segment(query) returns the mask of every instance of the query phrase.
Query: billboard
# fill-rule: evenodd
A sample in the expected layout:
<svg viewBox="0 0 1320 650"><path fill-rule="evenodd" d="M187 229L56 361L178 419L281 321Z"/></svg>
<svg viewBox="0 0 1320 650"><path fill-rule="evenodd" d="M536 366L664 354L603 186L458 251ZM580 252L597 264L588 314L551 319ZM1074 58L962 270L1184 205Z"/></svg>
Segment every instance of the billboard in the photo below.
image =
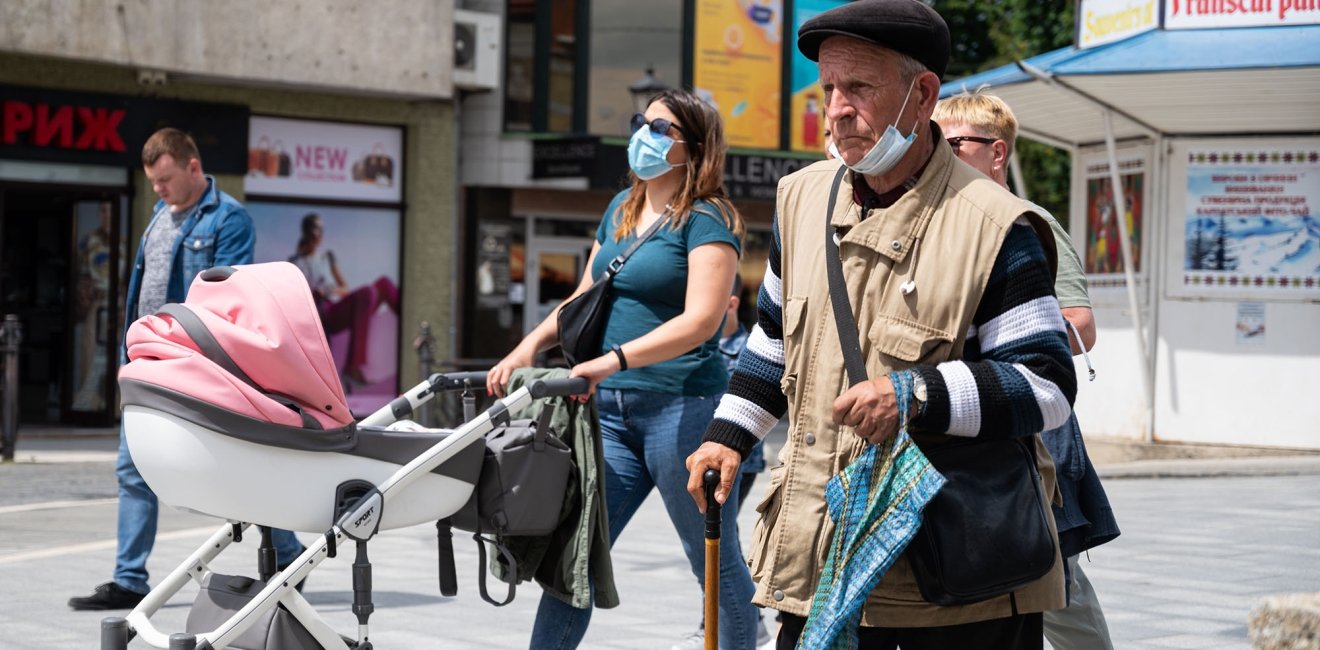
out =
<svg viewBox="0 0 1320 650"><path fill-rule="evenodd" d="M789 149L796 151L820 153L824 150L825 113L824 97L818 82L819 73L817 64L809 60L794 45L792 49L790 80L790 131ZM794 40L802 24L819 14L844 4L849 0L798 0L794 3L793 16L793 29L787 34Z"/></svg>
<svg viewBox="0 0 1320 650"><path fill-rule="evenodd" d="M723 118L726 138L730 146L769 149L779 149L781 117L781 74L783 21L781 0L695 0L693 86L696 93L716 108Z"/></svg>

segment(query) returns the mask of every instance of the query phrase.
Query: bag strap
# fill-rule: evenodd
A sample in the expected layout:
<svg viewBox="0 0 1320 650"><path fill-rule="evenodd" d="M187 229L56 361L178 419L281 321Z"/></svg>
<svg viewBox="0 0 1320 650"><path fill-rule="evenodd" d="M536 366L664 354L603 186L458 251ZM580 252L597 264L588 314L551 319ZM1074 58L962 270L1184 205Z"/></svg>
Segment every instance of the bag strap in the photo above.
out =
<svg viewBox="0 0 1320 650"><path fill-rule="evenodd" d="M606 275L612 276L617 274L629 257L667 221L671 215L670 211L667 206L665 212L640 236L627 248L619 255L612 260L607 267Z"/></svg>
<svg viewBox="0 0 1320 650"><path fill-rule="evenodd" d="M179 303L169 303L162 306L157 313L167 315L175 319L197 346L203 356L220 366L225 371L247 384L255 390L297 413L302 420L303 428L319 430L323 428L320 423L303 410L295 401L288 397L265 389L246 374L223 348L201 319L186 305Z"/></svg>
<svg viewBox="0 0 1320 650"><path fill-rule="evenodd" d="M539 452L545 449L547 432L550 430L550 424L556 408L556 399L552 398L546 402L540 412L535 425L533 440L533 450Z"/></svg>
<svg viewBox="0 0 1320 650"><path fill-rule="evenodd" d="M482 599L493 606L500 607L507 605L514 599L516 592L516 583L518 579L518 570L517 561L508 548L497 539L490 539L483 537L479 531L472 536L477 543L479 552L479 590ZM506 565L507 574L510 578L506 598L502 601L496 601L489 594L487 587L487 573L489 573L487 566L486 543L493 545L499 552Z"/></svg>
<svg viewBox="0 0 1320 650"><path fill-rule="evenodd" d="M867 380L867 374L859 343L860 337L844 281L838 243L838 231L831 222L834 214L838 192L847 167L841 166L835 177L831 188L826 217L824 221L826 229L826 263L830 297L850 386L856 385Z"/></svg>

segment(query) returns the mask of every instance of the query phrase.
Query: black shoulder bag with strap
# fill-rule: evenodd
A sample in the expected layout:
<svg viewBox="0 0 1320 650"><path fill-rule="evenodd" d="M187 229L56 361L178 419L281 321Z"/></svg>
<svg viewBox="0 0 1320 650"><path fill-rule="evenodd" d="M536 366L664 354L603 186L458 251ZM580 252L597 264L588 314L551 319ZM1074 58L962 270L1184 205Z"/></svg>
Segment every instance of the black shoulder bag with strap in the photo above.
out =
<svg viewBox="0 0 1320 650"><path fill-rule="evenodd" d="M600 347L608 316L608 308L613 280L629 257L667 221L670 214L667 210L622 253L611 260L602 276L596 279L587 290L561 306L557 318L560 344L566 359L571 366L596 357L600 354Z"/></svg>
<svg viewBox="0 0 1320 650"><path fill-rule="evenodd" d="M941 606L970 604L1012 592L1048 574L1055 561L1055 541L1042 496L1042 487L1030 438L986 440L924 435L912 437L934 467L946 478L946 484L925 508L923 522L906 551L923 599ZM850 386L867 380L858 331L845 286L835 229L831 223L838 191L846 168L841 168L834 180L825 221L829 291Z"/></svg>

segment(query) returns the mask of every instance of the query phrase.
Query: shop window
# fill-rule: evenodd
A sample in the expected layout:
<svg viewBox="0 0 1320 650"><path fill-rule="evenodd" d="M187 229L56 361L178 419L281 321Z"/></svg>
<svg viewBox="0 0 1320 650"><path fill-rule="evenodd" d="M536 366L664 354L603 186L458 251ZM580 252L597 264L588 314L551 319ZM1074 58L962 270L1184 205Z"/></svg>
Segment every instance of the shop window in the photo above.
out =
<svg viewBox="0 0 1320 650"><path fill-rule="evenodd" d="M682 81L681 67L683 44L683 2L648 3L643 7L632 0L593 0L590 4L590 68L587 131L593 135L614 136L628 136L628 121L636 109L628 87L643 77L648 68L652 68L657 79L672 87L678 87Z"/></svg>
<svg viewBox="0 0 1320 650"><path fill-rule="evenodd" d="M510 0L507 10L506 59L504 87L505 91L504 130L510 132L525 132L533 130L533 117L535 34L535 0Z"/></svg>

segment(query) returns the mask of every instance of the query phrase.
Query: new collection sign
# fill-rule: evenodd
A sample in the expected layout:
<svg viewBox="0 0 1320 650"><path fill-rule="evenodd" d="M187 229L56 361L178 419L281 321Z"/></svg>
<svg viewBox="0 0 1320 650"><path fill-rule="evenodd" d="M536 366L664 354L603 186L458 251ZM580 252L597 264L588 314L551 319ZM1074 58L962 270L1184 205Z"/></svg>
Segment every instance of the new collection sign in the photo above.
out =
<svg viewBox="0 0 1320 650"><path fill-rule="evenodd" d="M250 194L305 197L397 203L401 201L402 161L402 128L252 116L250 125L245 191Z"/></svg>

